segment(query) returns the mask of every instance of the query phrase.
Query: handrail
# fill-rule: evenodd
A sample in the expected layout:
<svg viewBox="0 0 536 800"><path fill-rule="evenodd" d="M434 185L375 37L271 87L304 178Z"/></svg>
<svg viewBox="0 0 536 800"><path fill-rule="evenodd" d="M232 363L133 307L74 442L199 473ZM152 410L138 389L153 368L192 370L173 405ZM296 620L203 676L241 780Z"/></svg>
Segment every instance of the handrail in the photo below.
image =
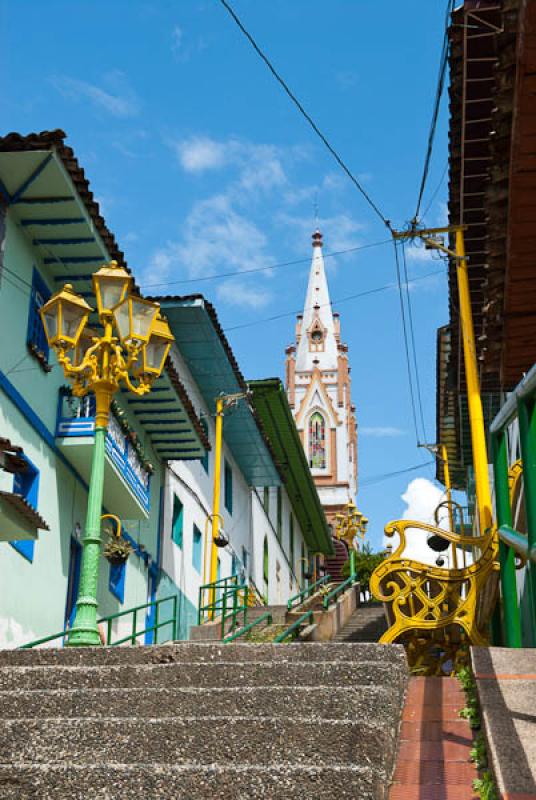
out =
<svg viewBox="0 0 536 800"><path fill-rule="evenodd" d="M536 563L536 547L529 548L528 539L509 525L503 525L498 528L499 538L506 544L511 547L520 555L525 559Z"/></svg>
<svg viewBox="0 0 536 800"><path fill-rule="evenodd" d="M247 624L247 619L249 588L246 584L239 583L239 575L234 575L206 584L199 587L198 625L203 624L206 620L212 621L221 616L221 637L224 638L226 622L230 619L232 620L230 630L233 631L237 627L239 614L243 613L243 625ZM209 601L203 605L203 593L209 590ZM230 597L231 603L227 604Z"/></svg>
<svg viewBox="0 0 536 800"><path fill-rule="evenodd" d="M98 624L107 623L106 646L117 646L130 640L134 646L139 636L151 632L155 633L155 644L158 644L158 633L159 629L168 625L172 625L171 639L176 638L177 618L177 595L172 595L130 608L98 619ZM130 634L122 638L112 642L112 620L132 614L132 626ZM68 636L69 630L65 629L59 632L33 641L20 646L18 649L30 649L54 640ZM137 616L139 611L153 608L155 612L155 623L140 630L137 629ZM172 600L172 617L160 623L159 616L160 605Z"/></svg>
<svg viewBox="0 0 536 800"><path fill-rule="evenodd" d="M490 426L490 433L495 434L501 432L517 415L517 404L519 399L523 399L533 394L536 390L536 365L535 363L510 394L503 404Z"/></svg>
<svg viewBox="0 0 536 800"><path fill-rule="evenodd" d="M227 637L222 640L223 643L228 643L233 641L237 639L247 633L253 628L262 622L267 620L267 625L272 624L272 615L270 612L266 612L260 616L260 617L244 626L238 631Z"/></svg>
<svg viewBox="0 0 536 800"><path fill-rule="evenodd" d="M313 618L313 611L311 610L306 612L302 615L287 629L280 634L274 639L274 643L281 643L291 634L302 625L304 621L308 619Z"/></svg>
<svg viewBox="0 0 536 800"><path fill-rule="evenodd" d="M294 605L301 605L304 600L311 596L311 594L315 588L328 581L331 579L328 573L314 583L310 585L297 594L293 596L288 600L287 604L287 608L290 612ZM299 601L298 603L294 604L295 599Z"/></svg>
<svg viewBox="0 0 536 800"><path fill-rule="evenodd" d="M351 585L357 581L358 577L357 573L353 573L344 581L339 584L329 593L323 598L323 608L327 609L330 604L337 598L340 593L344 592L347 586Z"/></svg>

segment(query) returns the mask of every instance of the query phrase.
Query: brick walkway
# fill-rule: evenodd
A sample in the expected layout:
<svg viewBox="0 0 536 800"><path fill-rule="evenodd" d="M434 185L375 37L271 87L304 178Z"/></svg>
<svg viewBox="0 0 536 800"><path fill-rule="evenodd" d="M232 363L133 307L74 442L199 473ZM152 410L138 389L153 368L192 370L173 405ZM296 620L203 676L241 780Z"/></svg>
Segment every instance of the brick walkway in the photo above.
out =
<svg viewBox="0 0 536 800"><path fill-rule="evenodd" d="M465 706L465 696L456 678L411 678L403 714L398 758L388 800L479 800L472 787L472 782L477 776L476 768L470 760L470 752L472 745L472 732L467 721L459 717L459 711Z"/></svg>

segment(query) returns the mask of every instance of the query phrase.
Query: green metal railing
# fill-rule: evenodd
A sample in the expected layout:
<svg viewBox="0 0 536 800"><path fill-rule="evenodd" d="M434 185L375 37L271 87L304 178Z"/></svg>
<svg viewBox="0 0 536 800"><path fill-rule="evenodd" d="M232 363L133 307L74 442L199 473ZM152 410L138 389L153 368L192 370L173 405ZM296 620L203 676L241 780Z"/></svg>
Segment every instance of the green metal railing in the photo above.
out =
<svg viewBox="0 0 536 800"><path fill-rule="evenodd" d="M327 574L321 578L308 586L300 592L289 599L287 603L287 609L290 611L294 607L300 605L313 594L314 594L316 589L330 580L330 576Z"/></svg>
<svg viewBox="0 0 536 800"><path fill-rule="evenodd" d="M170 625L171 635L162 641L174 640L176 637L178 620L177 615L177 596L173 595L97 619L98 624L106 624L106 646L117 646L130 641L132 645L136 644L137 638L150 632L154 632L154 643L158 645L159 629ZM131 631L128 635L112 642L112 621L132 614ZM19 649L30 649L57 639L61 639L63 645L69 631L64 629L63 631L35 640L20 647ZM154 609L154 623L138 630L139 612ZM160 605L171 601L172 607L172 613L170 618L160 622Z"/></svg>
<svg viewBox="0 0 536 800"><path fill-rule="evenodd" d="M250 631L255 627L265 621L267 625L272 624L272 615L270 612L266 612L255 620L249 623L236 632L229 636L223 639L223 643L228 643L236 640L244 635Z"/></svg>
<svg viewBox="0 0 536 800"><path fill-rule="evenodd" d="M534 365L505 402L490 427L492 444L499 546L500 571L504 626L505 644L510 647L522 647L521 615L518 598L515 557L516 553L527 559L526 567L527 573L529 614L532 624L532 636L536 639L536 365ZM514 530L513 523L509 482L508 447L508 427L517 417L518 421L524 490L523 495L527 532L526 536Z"/></svg>
<svg viewBox="0 0 536 800"><path fill-rule="evenodd" d="M274 643L281 643L291 635L298 631L301 626L302 626L306 620L311 620L315 617L312 610L306 612L302 615L293 623L285 630L281 633L274 639Z"/></svg>
<svg viewBox="0 0 536 800"><path fill-rule="evenodd" d="M232 632L238 627L240 614L242 617L242 627L247 625L248 597L249 587L245 584L240 584L238 575L233 575L199 587L198 625L219 619L221 626L221 637L224 638L226 633L226 623L231 620L228 632ZM205 598L208 593L208 601L205 603Z"/></svg>
<svg viewBox="0 0 536 800"><path fill-rule="evenodd" d="M330 606L329 605L335 602L341 593L342 594L346 589L346 588L352 585L358 581L358 576L355 572L354 574L350 575L347 579L339 584L330 592L323 598L323 608L326 609Z"/></svg>

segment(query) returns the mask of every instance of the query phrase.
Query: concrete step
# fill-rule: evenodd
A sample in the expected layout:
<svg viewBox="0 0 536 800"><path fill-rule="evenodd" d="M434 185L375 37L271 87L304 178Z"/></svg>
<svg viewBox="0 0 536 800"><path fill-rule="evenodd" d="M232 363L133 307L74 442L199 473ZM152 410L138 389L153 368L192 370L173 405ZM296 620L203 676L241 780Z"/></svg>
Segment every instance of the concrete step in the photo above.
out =
<svg viewBox="0 0 536 800"><path fill-rule="evenodd" d="M203 716L280 717L298 716L326 720L377 720L379 724L390 726L396 718L400 705L400 694L396 688L329 686L316 686L312 692L310 687L257 687L194 689L145 688L141 693L139 689L72 689L41 690L0 692L0 719L43 718L66 718L131 717L134 709L138 718L190 717L198 714Z"/></svg>
<svg viewBox="0 0 536 800"><path fill-rule="evenodd" d="M479 648L471 648L472 665L476 680L481 710L481 715L492 767L501 796L520 799L536 797L536 716L534 710L536 706L536 649L498 648Z"/></svg>
<svg viewBox="0 0 536 800"><path fill-rule="evenodd" d="M296 765L312 763L318 766L337 765L341 766L364 765L374 762L376 771L381 778L387 778L385 758L378 759L378 754L392 753L395 748L395 736L385 727L364 720L348 721L330 721L305 718L259 718L202 716L187 718L147 719L132 718L114 719L33 719L0 721L0 764L93 764L107 761L157 765L211 764L230 765L234 764L266 766L284 764Z"/></svg>
<svg viewBox="0 0 536 800"><path fill-rule="evenodd" d="M314 662L310 664L267 662L222 662L200 665L196 663L183 662L176 664L73 667L66 666L4 667L0 669L0 690L10 690L96 688L136 688L143 689L148 686L156 688L203 687L284 686L350 685L359 686L376 685L391 682L392 666L375 662Z"/></svg>
<svg viewBox="0 0 536 800"><path fill-rule="evenodd" d="M160 767L152 764L133 764L129 761L125 764L73 765L59 766L55 763L38 766L22 766L0 765L0 795L3 800L80 800L124 800L128 798L139 798L171 800L299 800L383 800L385 794L382 782L370 768L357 766L273 765L269 767L230 765L224 767L216 764Z"/></svg>
<svg viewBox="0 0 536 800"><path fill-rule="evenodd" d="M335 642L362 643L368 643L377 642L387 628L387 624L382 605L360 605L356 609L344 627L339 631L334 640Z"/></svg>
<svg viewBox="0 0 536 800"><path fill-rule="evenodd" d="M157 646L78 648L15 650L0 650L0 667L51 665L75 666L178 663L203 663L223 660L227 662L287 662L360 661L390 663L405 669L406 659L403 647L398 645L358 644L309 643L275 644L269 643L253 645L238 641L229 645L218 643L200 643L183 642Z"/></svg>

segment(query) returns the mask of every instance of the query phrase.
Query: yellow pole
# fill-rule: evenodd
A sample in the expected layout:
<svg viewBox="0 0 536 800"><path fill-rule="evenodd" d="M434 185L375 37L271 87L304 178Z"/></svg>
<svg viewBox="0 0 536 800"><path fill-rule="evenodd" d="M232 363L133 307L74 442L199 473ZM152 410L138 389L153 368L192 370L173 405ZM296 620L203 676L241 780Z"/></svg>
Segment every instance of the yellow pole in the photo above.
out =
<svg viewBox="0 0 536 800"><path fill-rule="evenodd" d="M443 462L444 476L444 480L446 489L449 523L449 527L452 532L455 532L454 523L454 518L452 504L452 496L448 458L448 453L445 445L441 445L441 457ZM453 569L458 569L456 544L453 541L452 546Z"/></svg>
<svg viewBox="0 0 536 800"><path fill-rule="evenodd" d="M463 231L459 228L456 232L457 277L464 356L473 457L480 532L482 536L492 525L492 510L488 468L488 463L483 413L478 374L474 331L470 298L467 264L465 254Z"/></svg>
<svg viewBox="0 0 536 800"><path fill-rule="evenodd" d="M220 507L221 467L222 443L223 417L224 402L223 398L216 399L215 442L214 477L212 519L211 531L210 564L210 576L209 581L212 585L217 579L217 570L218 550L214 542L218 536L220 517L219 511ZM214 607L216 599L216 593L214 587L210 593L210 602L213 607L210 618L214 619Z"/></svg>

